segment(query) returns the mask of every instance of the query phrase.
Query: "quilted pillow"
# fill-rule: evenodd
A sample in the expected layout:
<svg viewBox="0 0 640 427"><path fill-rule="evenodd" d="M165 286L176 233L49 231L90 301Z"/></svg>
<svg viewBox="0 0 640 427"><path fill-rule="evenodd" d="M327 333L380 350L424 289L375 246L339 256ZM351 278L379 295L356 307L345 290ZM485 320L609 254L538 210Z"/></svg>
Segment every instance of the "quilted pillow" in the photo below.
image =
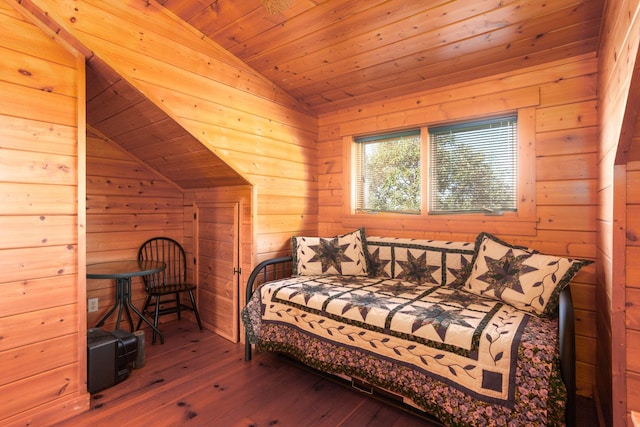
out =
<svg viewBox="0 0 640 427"><path fill-rule="evenodd" d="M476 249L472 265L472 271L465 284L464 289L472 293L505 302L510 305L541 317L553 317L556 313L560 291L565 287L582 267L593 262L546 255L521 247L510 245L487 233L481 233L476 240Z"/></svg>
<svg viewBox="0 0 640 427"><path fill-rule="evenodd" d="M368 275L367 260L365 256L366 245L365 230L361 228L350 233L332 238L310 237L302 237L296 236L292 238L293 275L326 275L330 274L351 275Z"/></svg>
<svg viewBox="0 0 640 427"><path fill-rule="evenodd" d="M388 277L418 284L446 285L458 288L463 286L469 273L474 252L474 244L467 242L442 241L422 239L367 236L367 247L369 255L369 272L372 277Z"/></svg>

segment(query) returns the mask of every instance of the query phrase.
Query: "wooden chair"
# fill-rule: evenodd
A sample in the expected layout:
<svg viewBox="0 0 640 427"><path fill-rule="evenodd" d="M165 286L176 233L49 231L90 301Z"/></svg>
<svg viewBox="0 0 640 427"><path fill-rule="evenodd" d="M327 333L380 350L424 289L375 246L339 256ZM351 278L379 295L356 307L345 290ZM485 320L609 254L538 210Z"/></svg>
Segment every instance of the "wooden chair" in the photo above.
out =
<svg viewBox="0 0 640 427"><path fill-rule="evenodd" d="M166 269L159 273L142 277L147 295L142 311L143 316L152 315L148 309L153 299L155 303L155 307L152 318L157 329L159 316L176 312L179 320L181 316L181 311L185 309L193 311L201 332L203 329L193 293L196 288L195 284L187 283L187 273L185 252L182 246L175 240L165 237L157 237L148 240L140 248L138 252L138 259L162 261L166 264ZM183 304L180 299L180 294L185 292L189 295L191 306ZM156 339L156 334L154 330L152 344ZM141 327L142 319L137 324L137 329Z"/></svg>

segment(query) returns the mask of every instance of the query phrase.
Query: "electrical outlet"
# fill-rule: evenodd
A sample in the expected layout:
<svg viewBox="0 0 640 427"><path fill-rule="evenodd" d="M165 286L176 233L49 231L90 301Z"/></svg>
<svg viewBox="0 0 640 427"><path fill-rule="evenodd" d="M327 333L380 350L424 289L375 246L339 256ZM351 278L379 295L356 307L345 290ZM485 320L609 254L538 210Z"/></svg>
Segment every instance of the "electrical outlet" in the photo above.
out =
<svg viewBox="0 0 640 427"><path fill-rule="evenodd" d="M89 298L87 302L87 309L89 313L98 311L99 304L98 303L98 298Z"/></svg>

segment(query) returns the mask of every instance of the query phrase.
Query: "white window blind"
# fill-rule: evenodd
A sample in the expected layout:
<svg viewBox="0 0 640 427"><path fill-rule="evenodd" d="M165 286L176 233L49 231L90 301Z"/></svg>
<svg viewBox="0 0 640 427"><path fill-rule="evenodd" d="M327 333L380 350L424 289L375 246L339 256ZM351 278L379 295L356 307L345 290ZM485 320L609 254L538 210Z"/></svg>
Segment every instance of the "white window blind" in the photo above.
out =
<svg viewBox="0 0 640 427"><path fill-rule="evenodd" d="M430 213L439 214L469 212L492 212L517 211L517 115L486 120L470 122L449 126L429 128L430 148L429 205Z"/></svg>

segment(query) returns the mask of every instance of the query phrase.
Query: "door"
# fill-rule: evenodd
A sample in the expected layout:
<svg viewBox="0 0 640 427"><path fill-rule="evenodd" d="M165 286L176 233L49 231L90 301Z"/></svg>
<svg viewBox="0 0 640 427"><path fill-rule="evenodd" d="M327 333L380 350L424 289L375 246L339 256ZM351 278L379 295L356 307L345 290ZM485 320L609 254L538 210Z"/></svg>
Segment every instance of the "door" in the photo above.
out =
<svg viewBox="0 0 640 427"><path fill-rule="evenodd" d="M239 236L239 202L230 203L208 203L198 204L196 208L197 259L196 266L197 271L199 311L202 321L208 329L233 342L239 342Z"/></svg>

